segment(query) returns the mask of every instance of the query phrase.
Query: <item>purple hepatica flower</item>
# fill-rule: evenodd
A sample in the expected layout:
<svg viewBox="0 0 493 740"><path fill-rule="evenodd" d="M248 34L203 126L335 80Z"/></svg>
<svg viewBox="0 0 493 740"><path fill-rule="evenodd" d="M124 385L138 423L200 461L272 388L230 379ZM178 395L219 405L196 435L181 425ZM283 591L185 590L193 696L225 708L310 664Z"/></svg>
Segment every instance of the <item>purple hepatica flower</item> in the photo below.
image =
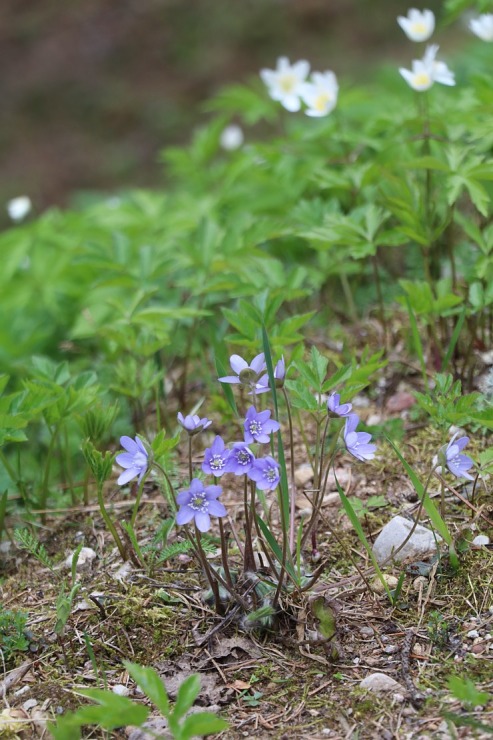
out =
<svg viewBox="0 0 493 740"><path fill-rule="evenodd" d="M250 479L256 482L257 488L264 490L272 490L276 488L280 479L280 466L272 457L268 456L262 458L256 459L248 475Z"/></svg>
<svg viewBox="0 0 493 740"><path fill-rule="evenodd" d="M369 443L371 439L371 434L364 432L355 432L356 428L359 422L359 417L355 414L349 414L346 418L344 433L345 444L348 452L358 459L362 461L370 460L374 458L376 449L376 445Z"/></svg>
<svg viewBox="0 0 493 740"><path fill-rule="evenodd" d="M277 363L274 369L274 376L276 387L281 387L284 385L285 373L286 371L284 357L282 357ZM253 390L252 393L257 394L268 392L270 390L268 374L264 374L258 381Z"/></svg>
<svg viewBox="0 0 493 740"><path fill-rule="evenodd" d="M233 445L225 465L224 472L234 473L236 475L243 475L249 473L255 460L255 456L244 442L238 442Z"/></svg>
<svg viewBox="0 0 493 740"><path fill-rule="evenodd" d="M206 418L205 417L201 419L198 415L188 415L184 417L182 413L178 411L177 419L180 424L187 432L191 436L192 436L202 431L211 425L212 421Z"/></svg>
<svg viewBox="0 0 493 740"><path fill-rule="evenodd" d="M328 399L327 404L328 411L341 417L346 417L350 414L352 407L351 403L340 404L340 394L334 393L331 393Z"/></svg>
<svg viewBox="0 0 493 740"><path fill-rule="evenodd" d="M210 516L223 517L227 513L224 505L217 501L222 492L221 486L215 485L204 487L203 482L197 478L193 478L190 484L190 488L182 491L177 494L176 501L181 506L176 516L176 524L181 525L189 523L194 519L198 530L202 532L207 532L211 526Z"/></svg>
<svg viewBox="0 0 493 740"><path fill-rule="evenodd" d="M210 448L206 448L204 456L204 461L202 465L202 470L207 474L217 477L222 476L225 471L226 462L231 452L225 448L225 444L223 440L220 436L216 436Z"/></svg>
<svg viewBox="0 0 493 740"><path fill-rule="evenodd" d="M120 437L120 444L127 451L116 456L117 464L126 469L122 472L117 481L117 485L123 485L138 476L138 483L140 483L149 466L148 453L141 440L137 436L133 439L127 436Z"/></svg>
<svg viewBox="0 0 493 740"><path fill-rule="evenodd" d="M450 472L458 478L462 477L471 480L475 479L467 472L474 464L472 459L466 455L460 454L463 449L469 441L469 437L465 436L455 440L459 433L456 433L447 445L442 447L439 455Z"/></svg>
<svg viewBox="0 0 493 740"><path fill-rule="evenodd" d="M271 411L267 410L257 413L253 405L247 411L244 427L244 438L246 443L250 444L254 442L261 443L268 443L270 440L270 434L280 429L280 423L270 419Z"/></svg>
<svg viewBox="0 0 493 740"><path fill-rule="evenodd" d="M252 361L250 365L241 357L235 354L230 357L230 363L232 370L238 375L234 376L226 376L219 378L219 382L234 384L239 384L250 387L254 387L258 381L260 376L265 371L265 360L264 353L259 353Z"/></svg>

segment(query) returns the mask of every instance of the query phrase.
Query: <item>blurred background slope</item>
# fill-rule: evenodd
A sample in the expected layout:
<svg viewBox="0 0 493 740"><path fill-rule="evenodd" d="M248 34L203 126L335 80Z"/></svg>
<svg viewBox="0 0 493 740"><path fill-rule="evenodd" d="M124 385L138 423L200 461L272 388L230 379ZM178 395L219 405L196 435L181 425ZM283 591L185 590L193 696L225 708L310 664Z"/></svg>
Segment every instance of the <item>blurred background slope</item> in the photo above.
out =
<svg viewBox="0 0 493 740"><path fill-rule="evenodd" d="M111 190L129 186L153 186L163 177L157 159L161 147L186 141L193 127L205 119L199 105L226 84L245 81L263 67L274 67L278 55L309 59L315 69L333 69L338 75L362 82L381 61L406 63L422 51L406 39L396 23L396 15L407 12L409 2L399 0L2 0L0 5L1 91L0 146L2 173L0 180L0 203L20 194L29 194L38 210L50 204L67 204L75 191ZM436 11L442 3L429 0L424 5Z"/></svg>

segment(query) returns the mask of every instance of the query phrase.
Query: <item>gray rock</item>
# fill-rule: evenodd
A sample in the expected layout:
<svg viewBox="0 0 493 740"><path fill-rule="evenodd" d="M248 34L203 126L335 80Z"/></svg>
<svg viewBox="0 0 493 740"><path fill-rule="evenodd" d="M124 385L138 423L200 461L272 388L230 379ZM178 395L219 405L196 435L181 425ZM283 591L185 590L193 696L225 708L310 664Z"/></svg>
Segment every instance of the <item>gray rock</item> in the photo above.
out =
<svg viewBox="0 0 493 740"><path fill-rule="evenodd" d="M405 691L401 684L385 674L376 672L366 677L360 682L360 687L374 692L397 692L401 693Z"/></svg>
<svg viewBox="0 0 493 740"><path fill-rule="evenodd" d="M472 541L472 545L477 547L490 544L490 539L488 536L480 534L475 537Z"/></svg>
<svg viewBox="0 0 493 740"><path fill-rule="evenodd" d="M383 564L386 561L392 559L393 554L408 536L413 526L413 522L398 515L385 525L373 545L373 552L379 564ZM436 541L442 540L438 535L425 527L418 524L409 540L402 549L398 551L393 559L400 562L409 559L420 559L437 551Z"/></svg>
<svg viewBox="0 0 493 740"><path fill-rule="evenodd" d="M92 548L86 547L82 547L81 551L80 551L77 563L77 570L83 569L86 567L88 567L97 556L96 552ZM69 554L64 562L65 568L71 568L72 564L72 560L75 550Z"/></svg>

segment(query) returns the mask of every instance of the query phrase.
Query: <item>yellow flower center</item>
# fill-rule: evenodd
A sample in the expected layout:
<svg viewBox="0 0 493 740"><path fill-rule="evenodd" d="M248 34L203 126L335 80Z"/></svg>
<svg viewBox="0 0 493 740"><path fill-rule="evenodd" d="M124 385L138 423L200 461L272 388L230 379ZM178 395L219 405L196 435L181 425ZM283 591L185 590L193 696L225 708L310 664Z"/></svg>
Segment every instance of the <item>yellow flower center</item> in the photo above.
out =
<svg viewBox="0 0 493 740"><path fill-rule="evenodd" d="M314 109L321 112L325 110L327 106L331 101L332 97L329 93L324 92L319 94L316 98L313 105Z"/></svg>
<svg viewBox="0 0 493 740"><path fill-rule="evenodd" d="M281 89L284 93L288 94L292 92L295 86L296 82L295 77L291 74L284 74L279 80L279 85Z"/></svg>
<svg viewBox="0 0 493 740"><path fill-rule="evenodd" d="M414 82L416 87L425 87L429 85L430 83L430 77L428 73L424 72L420 72L415 75Z"/></svg>
<svg viewBox="0 0 493 740"><path fill-rule="evenodd" d="M423 22L419 21L412 24L412 32L415 34L424 34L427 32L427 28L425 24Z"/></svg>

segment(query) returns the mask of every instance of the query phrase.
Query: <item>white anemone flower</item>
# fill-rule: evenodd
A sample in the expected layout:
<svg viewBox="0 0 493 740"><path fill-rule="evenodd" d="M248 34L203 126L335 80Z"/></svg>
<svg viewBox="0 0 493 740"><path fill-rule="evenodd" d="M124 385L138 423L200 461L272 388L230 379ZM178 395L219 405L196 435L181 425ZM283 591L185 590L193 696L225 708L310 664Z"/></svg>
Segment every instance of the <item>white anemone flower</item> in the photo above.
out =
<svg viewBox="0 0 493 740"><path fill-rule="evenodd" d="M411 41L420 42L428 40L434 32L435 26L435 18L434 13L430 10L424 10L422 11L412 8L408 12L407 17L403 16L398 16L397 21L400 26L406 35Z"/></svg>
<svg viewBox="0 0 493 740"><path fill-rule="evenodd" d="M478 18L470 20L469 26L470 30L478 37L482 40L489 42L493 41L493 14L482 14Z"/></svg>
<svg viewBox="0 0 493 740"><path fill-rule="evenodd" d="M220 136L220 146L227 151L233 151L238 149L244 144L244 136L242 128L235 124L230 124L223 129Z"/></svg>
<svg viewBox="0 0 493 740"><path fill-rule="evenodd" d="M280 57L277 61L276 70L262 69L260 73L261 78L268 88L269 94L272 99L280 102L288 111L293 112L299 111L301 107L300 95L301 89L304 84L310 68L309 62L301 60L291 65L287 57Z"/></svg>
<svg viewBox="0 0 493 740"><path fill-rule="evenodd" d="M30 198L27 196L19 196L9 201L6 206L9 217L15 222L20 222L26 217L32 208L32 204Z"/></svg>
<svg viewBox="0 0 493 740"><path fill-rule="evenodd" d="M413 60L411 71L400 67L399 72L409 85L413 89L417 91L426 91L436 82L449 86L455 86L455 81L454 74L443 61L436 61L436 55L439 49L438 45L431 45L427 47L425 54L421 60Z"/></svg>
<svg viewBox="0 0 493 740"><path fill-rule="evenodd" d="M305 111L306 115L313 117L322 117L328 115L336 106L339 88L335 74L331 71L327 71L323 73L314 72L310 81L304 85L301 92L301 96L307 107Z"/></svg>

